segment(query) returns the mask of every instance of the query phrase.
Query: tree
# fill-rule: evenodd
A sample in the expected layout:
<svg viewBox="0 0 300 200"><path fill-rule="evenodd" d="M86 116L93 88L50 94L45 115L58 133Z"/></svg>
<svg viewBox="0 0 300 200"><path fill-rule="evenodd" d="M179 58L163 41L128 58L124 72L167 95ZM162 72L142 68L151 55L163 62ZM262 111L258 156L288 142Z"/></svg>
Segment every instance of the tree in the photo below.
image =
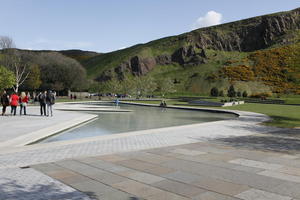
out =
<svg viewBox="0 0 300 200"><path fill-rule="evenodd" d="M30 75L27 79L24 84L24 88L31 90L35 90L39 88L42 83L41 79L41 75L40 68L37 64L34 64L29 67Z"/></svg>
<svg viewBox="0 0 300 200"><path fill-rule="evenodd" d="M84 68L76 60L67 57L59 53L52 52L50 53L42 53L38 54L34 57L32 62L40 66L41 72L42 70L41 77L42 82L41 89L53 89L57 91L68 90L81 90L85 87L87 87L86 72Z"/></svg>
<svg viewBox="0 0 300 200"><path fill-rule="evenodd" d="M28 67L26 63L22 63L21 59L17 54L13 59L12 57L12 62L10 67L11 67L15 75L15 83L13 87L14 91L17 92L18 92L19 88L25 81L28 77L30 73L27 69Z"/></svg>
<svg viewBox="0 0 300 200"><path fill-rule="evenodd" d="M94 81L95 82L91 82L89 86L89 92L94 93L96 93L98 96L100 101L100 94L102 94L108 92L108 84L106 82L102 82L102 83Z"/></svg>
<svg viewBox="0 0 300 200"><path fill-rule="evenodd" d="M148 95L152 95L155 90L157 89L157 85L152 76L137 76L129 80L125 80L121 82L124 85L128 85L129 82L130 86L125 86L129 88L130 93L137 97L145 96Z"/></svg>
<svg viewBox="0 0 300 200"><path fill-rule="evenodd" d="M169 78L165 78L167 79L161 79L157 81L158 89L158 90L160 93L163 98L166 95L164 94L176 92L173 81Z"/></svg>
<svg viewBox="0 0 300 200"><path fill-rule="evenodd" d="M7 36L0 36L0 47L3 49L7 49L14 48L15 46L13 41L12 38L11 38Z"/></svg>
<svg viewBox="0 0 300 200"><path fill-rule="evenodd" d="M236 94L237 97L241 97L242 95L242 94L239 90Z"/></svg>
<svg viewBox="0 0 300 200"><path fill-rule="evenodd" d="M214 97L218 97L219 93L218 89L215 87L213 87L210 92L210 95Z"/></svg>
<svg viewBox="0 0 300 200"><path fill-rule="evenodd" d="M236 97L236 92L233 85L231 85L228 90L228 97Z"/></svg>
<svg viewBox="0 0 300 200"><path fill-rule="evenodd" d="M5 67L14 72L15 78L15 82L13 86L14 91L18 93L19 88L25 81L28 77L30 73L27 69L28 67L26 63L22 62L21 55L15 48L14 50L15 46L13 41L10 37L4 36L0 36L0 48L4 50L4 56L3 63Z"/></svg>
<svg viewBox="0 0 300 200"><path fill-rule="evenodd" d="M248 95L247 91L244 91L242 94L242 95L245 99Z"/></svg>
<svg viewBox="0 0 300 200"><path fill-rule="evenodd" d="M120 91L121 93L126 95L128 94L130 95L134 93L135 89L135 83L134 78L133 78L130 76L124 76L123 80L120 82L121 86L121 90Z"/></svg>
<svg viewBox="0 0 300 200"><path fill-rule="evenodd" d="M142 76L141 79L141 95L144 96L148 95L152 95L153 93L157 88L157 83L154 81L153 77L149 76Z"/></svg>
<svg viewBox="0 0 300 200"><path fill-rule="evenodd" d="M116 94L120 93L122 86L121 82L117 79L118 78L114 76L105 84L107 84L107 88L110 93Z"/></svg>
<svg viewBox="0 0 300 200"><path fill-rule="evenodd" d="M2 90L6 88L11 88L15 82L15 78L13 72L9 71L9 70L2 66L0 66L0 89Z"/></svg>

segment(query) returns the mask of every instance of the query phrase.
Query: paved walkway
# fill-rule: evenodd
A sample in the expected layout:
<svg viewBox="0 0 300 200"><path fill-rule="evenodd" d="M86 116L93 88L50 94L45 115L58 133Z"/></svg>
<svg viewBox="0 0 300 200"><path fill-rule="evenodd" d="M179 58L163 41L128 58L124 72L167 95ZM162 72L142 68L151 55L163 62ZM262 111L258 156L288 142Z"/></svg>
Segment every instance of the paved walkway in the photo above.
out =
<svg viewBox="0 0 300 200"><path fill-rule="evenodd" d="M222 157L223 149L227 148L211 146L210 142L220 142L232 146L238 144L241 146L248 140L247 148L251 147L254 149L260 147L261 150L277 150L280 146L285 147L278 150L294 154L293 156L281 155L285 158L281 162L286 162L292 160L292 163L298 163L299 145L298 141L290 139L291 136L284 137L270 141L260 141L258 137L267 139L271 138L268 134L273 131L281 131L258 125L257 123L268 119L266 116L258 114L245 112L240 112L241 117L234 120L222 121L207 123L142 131L90 138L73 141L67 141L54 143L5 148L0 149L0 174L1 180L0 195L0 199L78 199L78 195L83 198L90 199L86 195L103 199L125 199L136 196L140 198L153 199L161 199L151 194L147 196L117 186L103 182L94 179L90 182L90 177L86 178L85 169L75 173L79 174L81 179L78 187L87 187L84 189L80 189L71 184L66 182L62 177L67 177L75 171L71 168L73 162L75 162L74 166L80 166L85 159L80 159L96 155L97 158L87 158L87 160L99 161L98 156L125 152L140 151L135 154L139 157L145 153L153 154L157 155L161 151L171 155L162 155L166 157L170 156L172 160L186 160L182 157L190 158L190 156L201 156L196 152L202 152L203 155L212 156L212 159L216 156ZM57 167L64 170L59 173L61 177L55 177L51 178L34 169L38 169L47 174L47 170L52 171ZM161 190L170 192L161 196L166 195L166 200L169 194L176 199L174 195L184 198L187 196L180 194L173 194L169 190L154 186L150 183L145 183L150 187L156 187L160 188L158 194ZM188 150L195 147L193 143L200 144L197 148L203 145L208 145L208 150L198 149L194 149L195 155ZM170 152L165 147L175 145L188 145L179 147L179 152ZM117 158L131 163L132 160L140 160L136 158L127 159L127 154L122 154ZM100 158L101 162L109 162L110 165L114 162ZM287 141L291 142L290 149L285 148ZM48 190L47 196L41 194L41 190ZM232 147L238 154L240 146ZM259 189L251 185L242 183L236 183L232 183L244 185ZM157 153L151 152L153 148L160 148ZM166 179L163 175L155 174L164 181ZM267 190L266 191L280 195L287 196L292 196L278 193ZM81 193L71 188L75 188L86 193L86 194ZM121 163L116 163L117 167L125 166ZM110 173L106 179L114 179ZM233 165L226 162L222 162L226 166ZM63 184L55 179L61 180L69 185ZM297 172L299 165L295 164L297 166L293 166ZM185 170L174 168L175 172ZM133 178L127 177L132 181L138 181ZM251 157L245 157L250 160L256 160ZM86 181L88 181L87 185L80 185ZM236 143L233 138L241 140ZM137 162L136 165L144 165L140 162ZM127 168L138 170L132 166ZM213 154L219 152L222 156ZM123 178L127 175L117 175ZM71 159L71 161L62 161L66 159ZM34 168L27 168L27 166L34 166ZM145 165L149 164L150 161L146 161ZM148 190L142 187L141 191ZM268 158L269 154L262 158ZM145 184L142 180L139 184ZM107 177L106 171L103 176ZM286 143L279 143L284 140ZM278 164L285 166L285 163ZM173 158L171 153L175 153ZM240 157L236 155L236 160ZM218 167L223 169L223 165ZM121 184L124 179L120 179ZM221 181L231 181L221 179ZM1 120L0 127L3 125ZM247 173L245 177L250 176ZM108 195L117 195L112 197ZM126 185L131 183L125 182ZM213 190L205 189L212 192ZM264 146L264 143L269 144ZM294 174L291 176L298 176ZM185 167L189 168L186 164Z"/></svg>
<svg viewBox="0 0 300 200"><path fill-rule="evenodd" d="M8 115L4 116L0 116L0 128L1 132L0 137L0 151L3 146L6 150L9 146L9 148L13 148L15 146L22 146L39 139L63 130L74 126L80 123L90 120L96 116L94 115L86 114L75 112L66 112L58 111L54 110L54 117L48 117L40 115L40 111L38 106L27 106L27 115L19 115L19 113L15 116Z"/></svg>
<svg viewBox="0 0 300 200"><path fill-rule="evenodd" d="M33 166L31 167L78 190L83 192L93 198L104 200L126 200L133 199L166 200L185 200L189 199L200 200L293 200L300 199L300 154L289 154L248 150L217 144L201 143L182 145L141 151L67 160Z"/></svg>

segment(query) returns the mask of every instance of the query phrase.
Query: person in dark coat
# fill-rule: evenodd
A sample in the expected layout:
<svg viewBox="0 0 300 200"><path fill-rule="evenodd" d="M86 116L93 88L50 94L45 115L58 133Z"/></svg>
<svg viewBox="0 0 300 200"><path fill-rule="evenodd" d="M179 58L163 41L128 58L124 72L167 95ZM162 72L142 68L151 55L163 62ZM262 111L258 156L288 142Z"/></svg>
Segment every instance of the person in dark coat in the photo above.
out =
<svg viewBox="0 0 300 200"><path fill-rule="evenodd" d="M42 117L43 115L45 116L47 115L46 110L46 90L44 93L40 93L38 96L38 98L40 105L40 111Z"/></svg>
<svg viewBox="0 0 300 200"><path fill-rule="evenodd" d="M11 105L10 104L9 99L9 97L6 91L4 90L2 95L1 96L1 103L3 108L2 109L2 116L5 115L7 106Z"/></svg>
<svg viewBox="0 0 300 200"><path fill-rule="evenodd" d="M50 89L48 92L47 90L46 98L47 112L47 116L51 115L52 118L53 115L53 111L52 107L55 103L55 96Z"/></svg>

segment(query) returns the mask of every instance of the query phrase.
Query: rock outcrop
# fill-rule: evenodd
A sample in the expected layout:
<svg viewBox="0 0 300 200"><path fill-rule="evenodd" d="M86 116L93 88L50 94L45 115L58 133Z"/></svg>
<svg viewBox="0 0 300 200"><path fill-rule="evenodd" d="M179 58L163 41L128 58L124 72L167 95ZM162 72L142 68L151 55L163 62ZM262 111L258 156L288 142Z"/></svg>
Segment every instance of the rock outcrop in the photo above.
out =
<svg viewBox="0 0 300 200"><path fill-rule="evenodd" d="M281 43L282 44L290 42L282 38L280 38L289 32L300 29L300 8L288 12L278 13L276 14L257 17L239 21L221 25L202 29L199 29L186 34L185 34L183 39L195 44L200 47L204 49L209 48L217 50L232 51L243 51L248 52L267 48L275 44Z"/></svg>
<svg viewBox="0 0 300 200"><path fill-rule="evenodd" d="M206 54L204 49L200 49L195 46L190 46L186 47L183 47L179 49L172 54L172 61L177 63L183 66L190 65L198 65L206 63L205 58L206 58Z"/></svg>

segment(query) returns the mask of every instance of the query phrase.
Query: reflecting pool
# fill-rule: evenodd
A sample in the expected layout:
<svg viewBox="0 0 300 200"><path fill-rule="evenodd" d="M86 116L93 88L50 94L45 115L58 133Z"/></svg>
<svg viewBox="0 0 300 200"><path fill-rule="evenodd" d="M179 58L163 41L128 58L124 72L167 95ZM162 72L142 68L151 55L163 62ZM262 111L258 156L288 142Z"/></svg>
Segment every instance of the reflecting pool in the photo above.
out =
<svg viewBox="0 0 300 200"><path fill-rule="evenodd" d="M231 119L237 117L236 115L228 113L205 112L205 111L190 110L167 108L140 106L121 104L119 109L125 109L132 110L132 112L118 113L99 113L97 119L84 125L65 131L59 134L46 139L40 143L45 143L57 141L76 139L111 134L133 131L150 129L183 125L208 122L222 120Z"/></svg>

